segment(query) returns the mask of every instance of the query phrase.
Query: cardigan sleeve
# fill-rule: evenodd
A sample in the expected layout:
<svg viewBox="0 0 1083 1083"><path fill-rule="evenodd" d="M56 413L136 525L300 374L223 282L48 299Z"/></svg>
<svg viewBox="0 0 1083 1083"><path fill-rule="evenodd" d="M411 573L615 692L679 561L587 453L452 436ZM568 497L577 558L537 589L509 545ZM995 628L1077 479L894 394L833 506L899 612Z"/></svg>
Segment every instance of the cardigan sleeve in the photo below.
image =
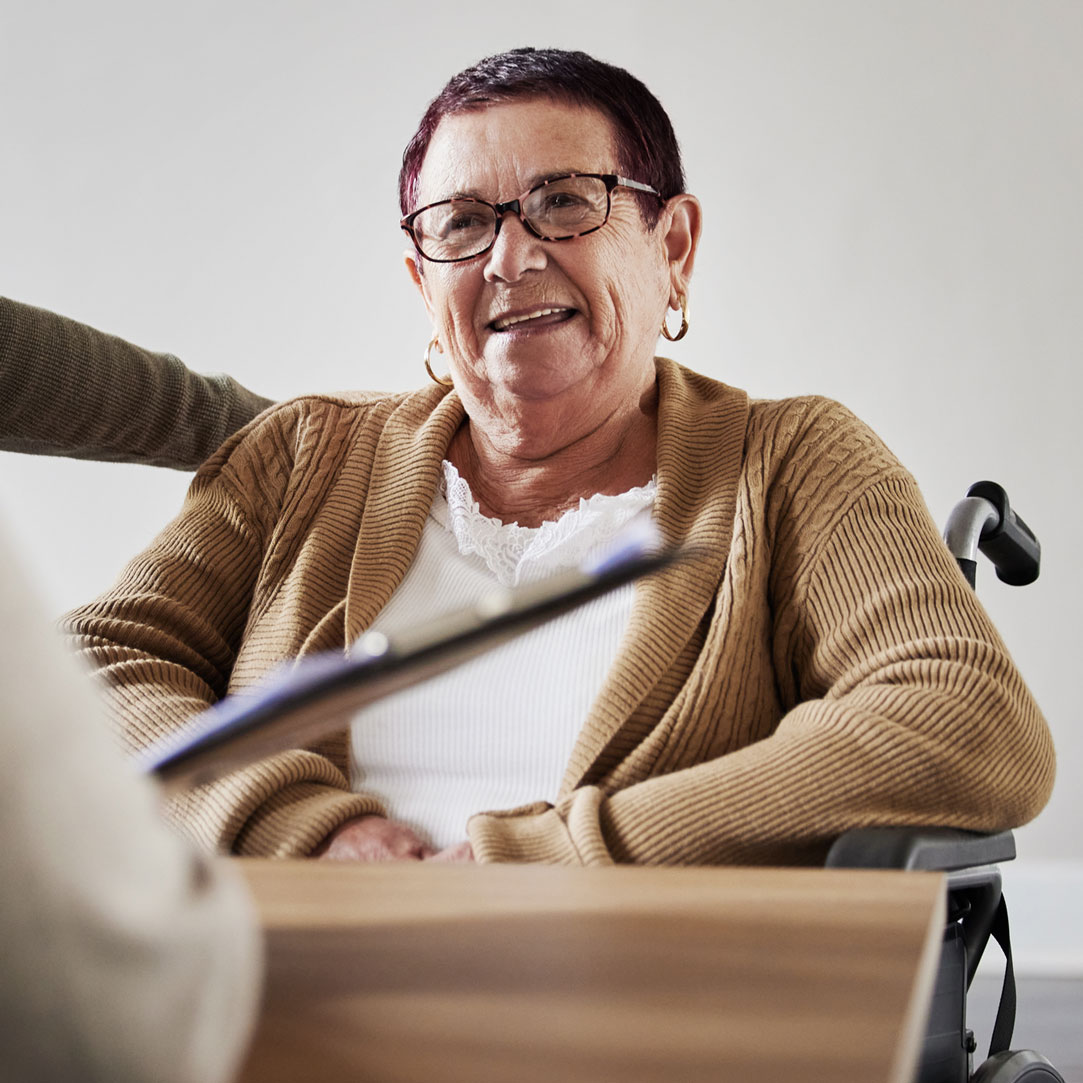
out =
<svg viewBox="0 0 1083 1083"><path fill-rule="evenodd" d="M71 641L103 682L113 721L129 751L136 751L169 734L181 723L237 688L235 669L289 471L287 433L304 407L288 404L242 431L197 472L178 518L124 569L116 585L100 598L72 612L64 619ZM190 837L207 849L266 857L309 854L333 828L355 816L384 811L375 797L349 792L344 750L336 757L323 747L285 752L172 800L168 813ZM268 646L258 664L263 670L291 656L289 636Z"/></svg>
<svg viewBox="0 0 1083 1083"><path fill-rule="evenodd" d="M0 298L0 450L162 466L192 471L228 437L272 402L250 391L228 375L198 375L172 355L151 352L77 322L31 306Z"/></svg>
<svg viewBox="0 0 1083 1083"><path fill-rule="evenodd" d="M786 627L776 663L793 674L797 701L783 714L773 732L743 748L608 792L599 784L577 788L555 806L474 816L469 833L479 860L672 864L818 864L835 836L850 828L874 825L938 825L990 831L1016 826L1036 815L1050 795L1054 771L1053 747L1046 724L996 632L947 553L912 479L900 469L856 494L837 521L805 553L784 598L776 627Z"/></svg>

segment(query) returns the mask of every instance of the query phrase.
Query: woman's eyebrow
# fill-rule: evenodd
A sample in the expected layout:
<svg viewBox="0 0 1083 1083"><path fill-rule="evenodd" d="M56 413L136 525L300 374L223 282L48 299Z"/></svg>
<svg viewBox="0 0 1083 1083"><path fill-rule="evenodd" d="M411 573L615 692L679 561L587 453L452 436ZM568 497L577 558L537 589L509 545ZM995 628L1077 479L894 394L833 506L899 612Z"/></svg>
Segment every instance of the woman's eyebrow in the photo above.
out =
<svg viewBox="0 0 1083 1083"><path fill-rule="evenodd" d="M525 191L529 191L545 183L571 175L596 174L601 173L601 170L589 169L559 169L533 175L529 181ZM446 196L442 197L441 201L457 199L474 199L486 202L500 202L500 200L489 200L480 190L473 188L466 188L457 190ZM516 198L524 192L520 191L510 198Z"/></svg>
<svg viewBox="0 0 1083 1083"><path fill-rule="evenodd" d="M531 181L529 186L531 189L547 182L573 175L596 174L601 171L594 169L584 168L582 169L562 169L542 174L535 175Z"/></svg>

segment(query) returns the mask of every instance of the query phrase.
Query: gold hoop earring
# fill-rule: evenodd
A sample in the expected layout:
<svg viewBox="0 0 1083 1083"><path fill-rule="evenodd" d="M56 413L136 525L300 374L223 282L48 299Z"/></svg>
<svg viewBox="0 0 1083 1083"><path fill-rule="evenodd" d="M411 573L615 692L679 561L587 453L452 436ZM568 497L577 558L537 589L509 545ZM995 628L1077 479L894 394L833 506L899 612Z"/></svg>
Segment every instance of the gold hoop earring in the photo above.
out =
<svg viewBox="0 0 1083 1083"><path fill-rule="evenodd" d="M668 315L668 311L664 314L661 329L661 333L666 340L673 342L678 341L684 337L688 331L689 325L688 315L689 311L686 295L683 292L678 295L678 301L680 306L682 319L680 327L676 334L671 334L667 325L666 318Z"/></svg>
<svg viewBox="0 0 1083 1083"><path fill-rule="evenodd" d="M430 358L431 352L434 347L441 352L443 351L438 339L438 336L434 334L425 351L424 358L424 366L426 371L431 379L440 386L449 387L454 387L453 381L449 379L442 379L436 376L430 364Z"/></svg>

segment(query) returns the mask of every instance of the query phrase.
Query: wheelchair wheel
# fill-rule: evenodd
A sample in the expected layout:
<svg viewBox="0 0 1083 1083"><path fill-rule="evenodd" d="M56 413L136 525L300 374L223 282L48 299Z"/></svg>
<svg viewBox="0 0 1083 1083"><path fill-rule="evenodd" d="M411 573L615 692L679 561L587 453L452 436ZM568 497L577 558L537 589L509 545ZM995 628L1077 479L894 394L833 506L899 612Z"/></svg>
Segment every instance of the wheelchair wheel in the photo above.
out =
<svg viewBox="0 0 1083 1083"><path fill-rule="evenodd" d="M1031 1050L1001 1052L987 1059L978 1069L972 1077L972 1083L1065 1083L1063 1077L1044 1056Z"/></svg>

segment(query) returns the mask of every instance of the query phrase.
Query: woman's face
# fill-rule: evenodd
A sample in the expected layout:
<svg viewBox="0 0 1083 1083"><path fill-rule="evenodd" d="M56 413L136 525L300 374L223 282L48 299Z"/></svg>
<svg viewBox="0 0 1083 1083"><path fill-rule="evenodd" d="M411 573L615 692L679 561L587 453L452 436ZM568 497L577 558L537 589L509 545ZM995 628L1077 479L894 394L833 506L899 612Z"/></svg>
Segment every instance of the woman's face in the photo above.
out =
<svg viewBox="0 0 1083 1083"><path fill-rule="evenodd" d="M540 454L589 432L619 411L633 409L652 394L655 379L653 356L661 322L673 290L669 240L671 209L664 209L657 228L647 231L630 190L614 189L610 218L598 232L570 240L546 243L530 234L513 212L505 215L493 248L474 259L448 265L421 260L411 248L406 263L422 293L453 378L472 422L481 425L495 439L524 442ZM609 120L596 110L542 100L527 100L444 117L434 134L419 175L419 206L464 194L496 203L517 198L545 178L571 172L615 173L620 171Z"/></svg>

